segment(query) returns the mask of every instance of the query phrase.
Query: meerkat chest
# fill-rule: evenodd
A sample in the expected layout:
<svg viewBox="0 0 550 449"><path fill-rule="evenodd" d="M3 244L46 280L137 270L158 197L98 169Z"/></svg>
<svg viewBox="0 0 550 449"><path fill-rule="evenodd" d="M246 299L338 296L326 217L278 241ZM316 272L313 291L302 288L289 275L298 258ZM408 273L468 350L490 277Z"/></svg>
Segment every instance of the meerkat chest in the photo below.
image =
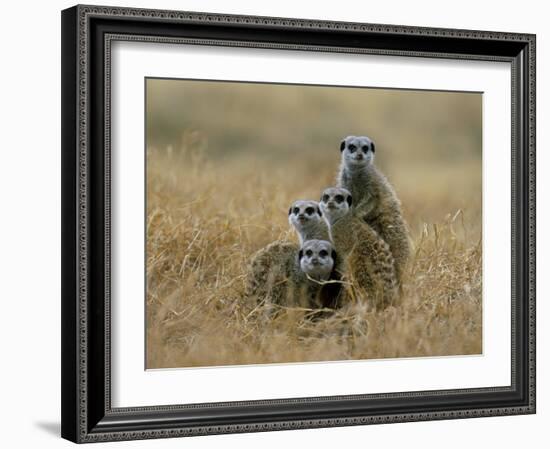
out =
<svg viewBox="0 0 550 449"><path fill-rule="evenodd" d="M346 171L342 177L342 186L349 190L352 196L355 207L361 205L370 205L375 201L377 196L376 194L374 182L371 175L365 171L350 172Z"/></svg>
<svg viewBox="0 0 550 449"><path fill-rule="evenodd" d="M363 193L364 188L362 185L363 180L361 180L362 176L357 175L349 173L345 170L341 177L340 183L342 187L346 188L351 194L354 202L358 202L362 199L361 197Z"/></svg>

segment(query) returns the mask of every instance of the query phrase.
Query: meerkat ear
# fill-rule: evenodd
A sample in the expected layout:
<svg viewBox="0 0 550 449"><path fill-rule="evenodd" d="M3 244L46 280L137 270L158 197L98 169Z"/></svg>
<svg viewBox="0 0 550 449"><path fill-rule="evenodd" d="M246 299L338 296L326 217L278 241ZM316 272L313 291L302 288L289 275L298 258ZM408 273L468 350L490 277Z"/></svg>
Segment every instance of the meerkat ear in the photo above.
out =
<svg viewBox="0 0 550 449"><path fill-rule="evenodd" d="M375 143L373 142L371 142L371 148L373 153L375 153Z"/></svg>
<svg viewBox="0 0 550 449"><path fill-rule="evenodd" d="M291 215L292 210L292 206L290 209L289 207L288 215Z"/></svg>
<svg viewBox="0 0 550 449"><path fill-rule="evenodd" d="M346 142L345 143L345 139L341 141L340 148L341 153L344 150Z"/></svg>
<svg viewBox="0 0 550 449"><path fill-rule="evenodd" d="M302 259L303 255L303 251L304 250L300 249L298 255L298 260L300 261Z"/></svg>
<svg viewBox="0 0 550 449"><path fill-rule="evenodd" d="M319 206L317 206L317 213L320 215L318 216L322 216L322 213Z"/></svg>
<svg viewBox="0 0 550 449"><path fill-rule="evenodd" d="M347 197L347 202L349 207L353 206L352 205L352 197L353 196L349 195Z"/></svg>
<svg viewBox="0 0 550 449"><path fill-rule="evenodd" d="M333 248L331 255L334 263L336 262L337 255L335 250Z"/></svg>

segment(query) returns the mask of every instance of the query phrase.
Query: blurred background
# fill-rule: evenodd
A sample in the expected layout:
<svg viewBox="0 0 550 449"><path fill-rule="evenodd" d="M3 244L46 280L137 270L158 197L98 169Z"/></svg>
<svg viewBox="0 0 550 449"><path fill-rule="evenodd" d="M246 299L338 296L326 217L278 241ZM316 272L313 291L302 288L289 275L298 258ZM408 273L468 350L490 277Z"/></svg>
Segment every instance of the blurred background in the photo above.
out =
<svg viewBox="0 0 550 449"><path fill-rule="evenodd" d="M149 159L186 149L201 153L215 168L225 168L226 172L242 165L252 166L260 176L283 170L291 184L296 184L297 190L316 199L323 188L332 184L339 162L339 142L346 135L369 135L376 143L376 163L389 178L402 199L404 208L414 227L423 221L431 222L442 218L446 213L461 209L468 214L480 214L481 201L482 97L479 93L440 92L362 88L149 79L147 83L147 145L150 150ZM299 185L312 177L318 180L315 186ZM220 191L222 196L230 191Z"/></svg>

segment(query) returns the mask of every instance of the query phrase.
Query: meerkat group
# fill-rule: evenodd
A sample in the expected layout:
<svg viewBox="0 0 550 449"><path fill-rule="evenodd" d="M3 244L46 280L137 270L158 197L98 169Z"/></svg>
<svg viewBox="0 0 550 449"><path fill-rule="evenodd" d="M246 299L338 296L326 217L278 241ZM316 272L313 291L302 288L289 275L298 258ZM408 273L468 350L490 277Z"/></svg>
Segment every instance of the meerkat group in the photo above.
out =
<svg viewBox="0 0 550 449"><path fill-rule="evenodd" d="M299 244L282 241L276 241L261 249L253 257L247 274L246 295L269 306L296 306L334 309L354 300L363 300L378 309L394 304L398 296L410 250L407 226L402 214L400 201L388 180L374 165L375 143L366 136L349 136L342 140L340 147L341 161L335 187L324 189L319 201L307 200L294 201L288 212L288 221L296 232Z"/></svg>

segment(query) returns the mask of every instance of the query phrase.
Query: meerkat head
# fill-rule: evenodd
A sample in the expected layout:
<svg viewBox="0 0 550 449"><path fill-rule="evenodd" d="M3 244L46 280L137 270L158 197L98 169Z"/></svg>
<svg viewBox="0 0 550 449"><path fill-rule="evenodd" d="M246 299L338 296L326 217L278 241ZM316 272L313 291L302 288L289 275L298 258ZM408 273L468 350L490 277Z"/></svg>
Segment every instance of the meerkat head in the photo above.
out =
<svg viewBox="0 0 550 449"><path fill-rule="evenodd" d="M328 280L334 268L336 261L336 253L331 243L325 240L309 240L304 242L299 252L299 261L302 272L315 280L320 281Z"/></svg>
<svg viewBox="0 0 550 449"><path fill-rule="evenodd" d="M375 147L374 143L368 136L349 136L341 141L340 149L342 160L347 168L354 169L360 169L366 167L372 163L374 159Z"/></svg>
<svg viewBox="0 0 550 449"><path fill-rule="evenodd" d="M298 200L293 203L289 210L288 215L289 222L296 230L301 237L307 234L325 224L324 221L321 210L318 203L312 200Z"/></svg>
<svg viewBox="0 0 550 449"><path fill-rule="evenodd" d="M320 203L319 204L323 215L330 225L331 225L339 219L348 214L352 205L352 195L347 189L339 187L331 187L324 190L322 194Z"/></svg>

